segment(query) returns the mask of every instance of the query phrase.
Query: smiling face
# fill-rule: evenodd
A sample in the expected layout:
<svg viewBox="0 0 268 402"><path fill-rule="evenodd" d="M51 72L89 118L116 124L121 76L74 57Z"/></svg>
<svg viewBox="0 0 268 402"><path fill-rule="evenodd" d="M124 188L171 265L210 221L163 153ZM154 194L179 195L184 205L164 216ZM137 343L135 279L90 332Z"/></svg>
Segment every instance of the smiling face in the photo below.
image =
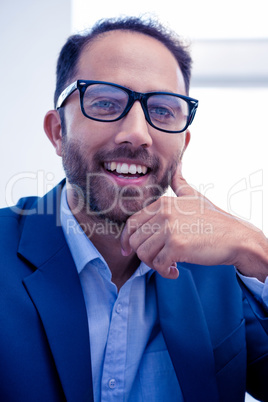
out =
<svg viewBox="0 0 268 402"><path fill-rule="evenodd" d="M77 204L79 199L79 208L88 213L97 212L99 217L120 223L125 222L128 217L156 199L165 191L187 144L189 135L184 133L174 134L167 134L152 127L147 123L140 103L136 101L127 115L117 122L98 122L87 118L81 113L78 90L67 99L64 107L66 132L57 151L63 158L63 164L66 174L68 186L72 188L71 197L67 199L72 209L78 208ZM148 36L134 32L117 30L98 37L84 49L79 61L76 79L105 81L118 84L139 92L167 91L186 95L183 76L176 60L170 51L160 42Z"/></svg>

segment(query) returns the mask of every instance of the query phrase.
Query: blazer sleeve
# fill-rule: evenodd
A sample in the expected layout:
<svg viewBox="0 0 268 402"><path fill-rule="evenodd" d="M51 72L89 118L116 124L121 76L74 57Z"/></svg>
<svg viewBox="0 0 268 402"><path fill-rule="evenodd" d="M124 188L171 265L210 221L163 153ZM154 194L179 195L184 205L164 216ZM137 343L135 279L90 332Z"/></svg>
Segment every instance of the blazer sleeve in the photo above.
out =
<svg viewBox="0 0 268 402"><path fill-rule="evenodd" d="M259 303L242 281L238 277L238 280L243 291L244 297L243 303L245 319L246 319L246 333L247 355L247 391L257 399L261 401L268 401L268 386L267 382L268 366L268 312L265 306Z"/></svg>

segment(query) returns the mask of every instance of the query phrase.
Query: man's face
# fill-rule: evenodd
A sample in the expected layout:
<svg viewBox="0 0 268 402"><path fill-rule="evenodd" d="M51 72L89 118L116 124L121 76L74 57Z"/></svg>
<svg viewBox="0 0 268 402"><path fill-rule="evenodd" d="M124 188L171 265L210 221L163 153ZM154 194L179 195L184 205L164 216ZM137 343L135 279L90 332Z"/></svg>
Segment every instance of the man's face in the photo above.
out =
<svg viewBox="0 0 268 402"><path fill-rule="evenodd" d="M83 115L80 108L79 94L76 90L68 99L64 108L65 112L66 133L62 141L62 150L63 164L68 182L73 189L72 206L87 212L88 214L97 213L98 218L105 218L118 223L125 222L128 217L161 196L168 186L187 142L184 133L170 134L155 129L147 123L140 102L135 102L129 113L119 121L106 123L90 120ZM163 91L186 94L183 77L176 60L170 51L159 41L142 34L125 31L114 31L99 37L84 50L79 61L77 79L105 81L118 84L139 92ZM79 199L79 206L74 203Z"/></svg>

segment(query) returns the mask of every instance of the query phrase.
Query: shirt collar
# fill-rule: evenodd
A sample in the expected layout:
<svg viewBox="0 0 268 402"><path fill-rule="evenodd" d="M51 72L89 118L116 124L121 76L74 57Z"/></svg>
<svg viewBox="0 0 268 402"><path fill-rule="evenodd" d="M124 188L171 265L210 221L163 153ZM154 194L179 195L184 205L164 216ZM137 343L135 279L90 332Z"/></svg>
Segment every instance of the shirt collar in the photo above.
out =
<svg viewBox="0 0 268 402"><path fill-rule="evenodd" d="M79 274L88 262L95 260L101 261L107 267L107 263L99 252L87 236L72 213L70 209L67 201L67 197L66 186L64 186L61 197L61 203L60 212L61 222L64 234L72 255Z"/></svg>

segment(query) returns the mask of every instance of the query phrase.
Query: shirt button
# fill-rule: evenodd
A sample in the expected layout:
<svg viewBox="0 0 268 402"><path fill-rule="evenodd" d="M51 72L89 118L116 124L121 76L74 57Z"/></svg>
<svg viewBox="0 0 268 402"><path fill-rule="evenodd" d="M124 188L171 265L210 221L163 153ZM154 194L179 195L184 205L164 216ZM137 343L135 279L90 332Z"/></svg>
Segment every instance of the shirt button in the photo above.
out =
<svg viewBox="0 0 268 402"><path fill-rule="evenodd" d="M114 389L116 385L116 380L114 379L110 379L108 384L110 389Z"/></svg>
<svg viewBox="0 0 268 402"><path fill-rule="evenodd" d="M118 304L116 310L118 314L119 312L119 315L122 311L122 305L120 304Z"/></svg>

